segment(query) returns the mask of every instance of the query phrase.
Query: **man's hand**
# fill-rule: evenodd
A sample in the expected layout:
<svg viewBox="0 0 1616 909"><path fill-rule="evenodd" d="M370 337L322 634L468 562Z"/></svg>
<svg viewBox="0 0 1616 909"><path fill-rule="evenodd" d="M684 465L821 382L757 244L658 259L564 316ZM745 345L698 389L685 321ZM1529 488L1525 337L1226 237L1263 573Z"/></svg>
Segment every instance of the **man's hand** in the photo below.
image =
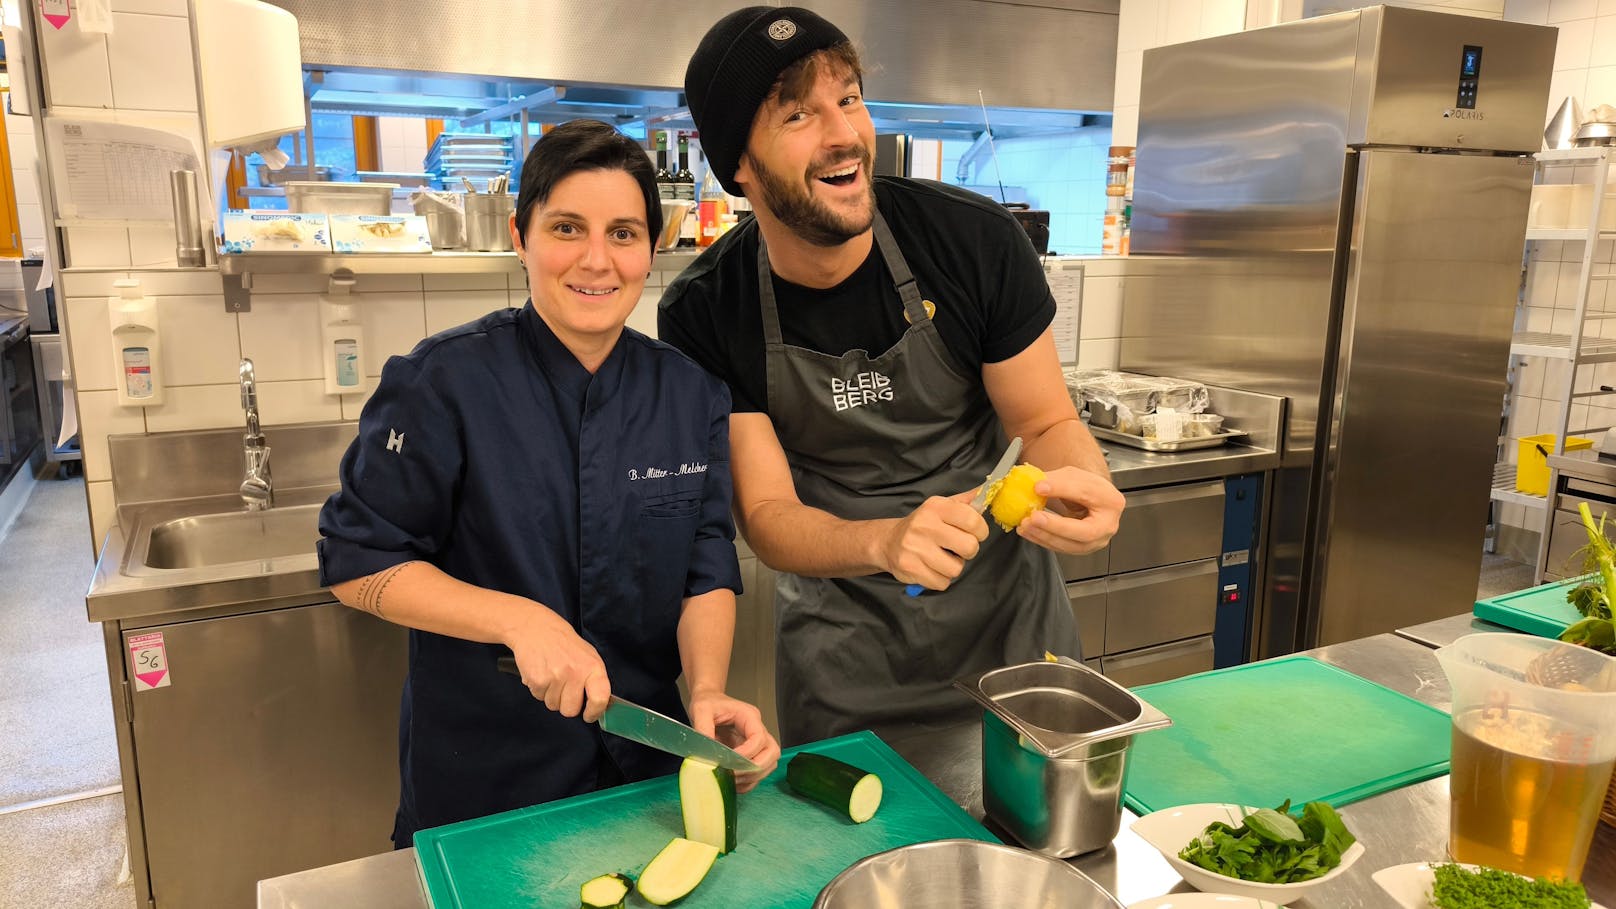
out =
<svg viewBox="0 0 1616 909"><path fill-rule="evenodd" d="M933 590L944 590L962 573L965 562L977 554L981 542L987 538L988 528L982 516L969 506L978 489L973 489L948 497L932 496L907 516L892 523L881 544L882 557L884 568L901 582L916 583Z"/></svg>
<svg viewBox="0 0 1616 909"><path fill-rule="evenodd" d="M523 684L548 708L569 717L581 715L588 722L596 722L606 709L611 691L605 665L595 648L579 636L569 623L547 607L535 602L521 622L506 633L504 642L515 656Z"/></svg>
<svg viewBox="0 0 1616 909"><path fill-rule="evenodd" d="M748 791L776 768L781 752L780 746L764 725L760 712L756 707L716 691L701 691L691 693L689 709L693 728L728 745L760 767L760 771L736 774L736 786L739 793Z"/></svg>
<svg viewBox="0 0 1616 909"><path fill-rule="evenodd" d="M1035 486L1035 491L1049 499L1046 510L1036 511L1018 526L1017 532L1029 541L1059 553L1082 554L1096 551L1106 546L1117 531L1125 502L1123 495L1106 479L1080 468L1067 466L1049 472Z"/></svg>

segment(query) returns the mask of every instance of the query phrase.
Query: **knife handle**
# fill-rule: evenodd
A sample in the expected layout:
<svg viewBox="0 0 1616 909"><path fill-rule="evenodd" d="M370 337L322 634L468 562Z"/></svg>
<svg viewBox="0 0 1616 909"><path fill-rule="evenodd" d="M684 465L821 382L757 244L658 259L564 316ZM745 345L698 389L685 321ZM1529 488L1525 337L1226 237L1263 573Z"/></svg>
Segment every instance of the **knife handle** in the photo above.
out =
<svg viewBox="0 0 1616 909"><path fill-rule="evenodd" d="M496 665L499 671L513 675L520 676L520 671L514 655L499 656L496 661Z"/></svg>

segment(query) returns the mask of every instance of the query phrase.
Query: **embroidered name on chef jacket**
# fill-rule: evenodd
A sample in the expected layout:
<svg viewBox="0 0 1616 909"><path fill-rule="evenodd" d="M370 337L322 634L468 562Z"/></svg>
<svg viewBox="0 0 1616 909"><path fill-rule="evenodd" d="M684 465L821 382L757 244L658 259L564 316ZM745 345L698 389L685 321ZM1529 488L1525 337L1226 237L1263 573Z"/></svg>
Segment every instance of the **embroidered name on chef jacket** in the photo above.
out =
<svg viewBox="0 0 1616 909"><path fill-rule="evenodd" d="M705 473L708 469L708 464L701 462L685 462L672 469L664 467L654 466L647 466L643 473L637 468L628 468L628 480L632 482L649 479L658 479L670 476L681 476Z"/></svg>
<svg viewBox="0 0 1616 909"><path fill-rule="evenodd" d="M830 378L833 407L839 412L880 401L894 401L894 391L890 378L884 374L873 370L857 374L848 379Z"/></svg>

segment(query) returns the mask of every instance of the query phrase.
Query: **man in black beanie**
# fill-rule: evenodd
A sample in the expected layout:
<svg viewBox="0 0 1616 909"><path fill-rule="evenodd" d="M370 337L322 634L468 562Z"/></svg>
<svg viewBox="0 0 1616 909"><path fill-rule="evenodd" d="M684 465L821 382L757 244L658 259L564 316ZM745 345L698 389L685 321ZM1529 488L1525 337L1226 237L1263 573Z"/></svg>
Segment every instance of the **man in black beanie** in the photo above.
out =
<svg viewBox="0 0 1616 909"><path fill-rule="evenodd" d="M758 557L777 570L777 693L783 745L862 729L967 718L976 710L950 683L968 673L1055 653L1079 658L1081 644L1054 554L1095 552L1115 533L1123 506L1098 446L1082 424L1064 386L1050 325L1056 308L1032 245L1010 213L982 196L933 182L873 176L874 126L862 96L863 70L853 46L838 28L805 8L757 6L726 15L702 39L686 68L686 97L710 165L726 189L751 201L756 217L723 235L666 290L659 308L659 335L728 383L732 391L731 456L738 523ZM992 530L970 502L1013 436L1024 439L1023 459L1047 471L1037 488L1050 502L1009 533Z"/></svg>

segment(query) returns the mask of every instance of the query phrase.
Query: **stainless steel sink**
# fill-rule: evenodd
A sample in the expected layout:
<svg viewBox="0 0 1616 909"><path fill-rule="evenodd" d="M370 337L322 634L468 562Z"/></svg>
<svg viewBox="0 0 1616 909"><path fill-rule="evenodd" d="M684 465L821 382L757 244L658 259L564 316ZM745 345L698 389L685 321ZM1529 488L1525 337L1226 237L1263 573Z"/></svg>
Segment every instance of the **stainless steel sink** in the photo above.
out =
<svg viewBox="0 0 1616 909"><path fill-rule="evenodd" d="M320 504L311 504L265 510L207 514L168 520L152 525L142 547L138 539L132 561L151 569L194 569L229 564L313 554L320 535L317 526Z"/></svg>

